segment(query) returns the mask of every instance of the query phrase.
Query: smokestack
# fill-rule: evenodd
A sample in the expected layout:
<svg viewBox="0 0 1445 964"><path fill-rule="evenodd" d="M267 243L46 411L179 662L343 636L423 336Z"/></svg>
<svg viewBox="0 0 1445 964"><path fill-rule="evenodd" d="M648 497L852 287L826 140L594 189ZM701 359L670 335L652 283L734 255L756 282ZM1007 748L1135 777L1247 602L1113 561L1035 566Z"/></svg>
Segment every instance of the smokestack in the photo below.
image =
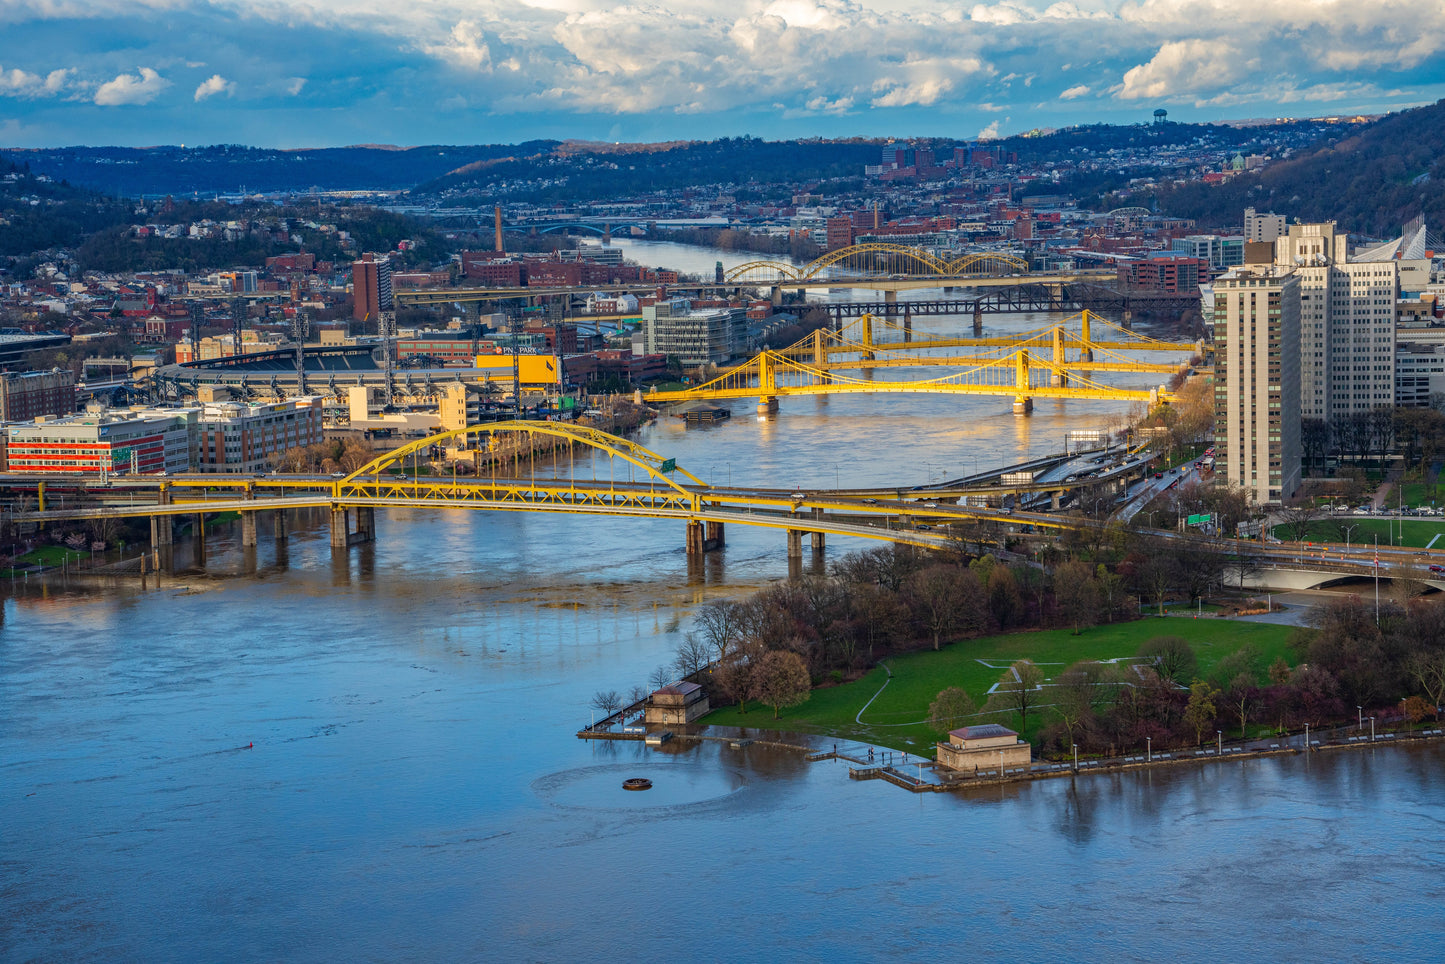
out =
<svg viewBox="0 0 1445 964"><path fill-rule="evenodd" d="M494 215L495 219L495 250L500 253L504 251L502 223L502 213L499 205L495 207Z"/></svg>

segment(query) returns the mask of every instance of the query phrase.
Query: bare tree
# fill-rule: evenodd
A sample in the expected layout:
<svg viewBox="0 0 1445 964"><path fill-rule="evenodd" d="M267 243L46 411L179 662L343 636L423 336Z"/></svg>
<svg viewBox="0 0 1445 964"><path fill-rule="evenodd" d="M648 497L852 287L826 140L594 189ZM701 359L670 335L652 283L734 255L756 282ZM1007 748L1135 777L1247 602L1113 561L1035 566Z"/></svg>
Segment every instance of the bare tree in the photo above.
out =
<svg viewBox="0 0 1445 964"><path fill-rule="evenodd" d="M1291 537L1300 547L1308 539L1311 527L1324 516L1324 510L1320 508L1312 498L1303 498L1292 505L1282 506L1278 511L1291 533Z"/></svg>
<svg viewBox="0 0 1445 964"><path fill-rule="evenodd" d="M971 571L951 566L938 565L916 572L909 581L909 593L931 635L934 649L939 650L943 635L949 635L963 627L977 625L985 612L984 595L977 576Z"/></svg>
<svg viewBox="0 0 1445 964"><path fill-rule="evenodd" d="M605 691L596 691L590 705L599 712L605 720L622 708L622 698L616 690L609 690Z"/></svg>
<svg viewBox="0 0 1445 964"><path fill-rule="evenodd" d="M719 661L723 660L738 643L744 634L745 616L742 604L729 600L721 600L700 606L695 617L695 624L698 635L716 654Z"/></svg>
<svg viewBox="0 0 1445 964"><path fill-rule="evenodd" d="M653 690L664 688L675 681L675 667L664 664L654 669L647 680Z"/></svg>
<svg viewBox="0 0 1445 964"><path fill-rule="evenodd" d="M711 661L711 648L694 634L689 631L675 650L674 667L677 674L685 678L691 676L705 668Z"/></svg>
<svg viewBox="0 0 1445 964"><path fill-rule="evenodd" d="M1084 627L1091 626L1096 622L1100 605L1100 591L1091 569L1085 562L1071 561L1058 567L1055 572L1055 598L1063 618L1073 626L1073 635L1079 635Z"/></svg>
<svg viewBox="0 0 1445 964"><path fill-rule="evenodd" d="M1030 661L1021 659L1005 671L985 705L985 712L1010 711L1019 714L1020 730L1026 729L1029 714L1034 711L1043 700L1041 685L1044 680L1042 669Z"/></svg>

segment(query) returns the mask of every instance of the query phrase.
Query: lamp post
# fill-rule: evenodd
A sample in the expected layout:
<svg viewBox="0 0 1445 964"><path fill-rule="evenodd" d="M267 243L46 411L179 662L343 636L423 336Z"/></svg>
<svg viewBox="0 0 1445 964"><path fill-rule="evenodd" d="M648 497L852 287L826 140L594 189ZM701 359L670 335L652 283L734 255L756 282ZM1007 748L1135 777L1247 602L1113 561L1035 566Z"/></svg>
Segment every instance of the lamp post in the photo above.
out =
<svg viewBox="0 0 1445 964"><path fill-rule="evenodd" d="M1371 723L1371 734L1370 738L1371 742L1375 742L1375 719L1373 716L1369 719Z"/></svg>
<svg viewBox="0 0 1445 964"><path fill-rule="evenodd" d="M1152 737L1146 737L1146 763L1152 763Z"/></svg>
<svg viewBox="0 0 1445 964"><path fill-rule="evenodd" d="M1363 727L1362 706L1357 705L1357 723L1358 727L1362 729Z"/></svg>
<svg viewBox="0 0 1445 964"><path fill-rule="evenodd" d="M1352 532L1354 528L1358 527L1359 522L1346 526L1341 526L1346 530L1347 546L1347 552L1349 551Z"/></svg>
<svg viewBox="0 0 1445 964"><path fill-rule="evenodd" d="M1073 766L1074 771L1077 772L1078 768L1078 747L1076 743L1072 745L1074 759Z"/></svg>
<svg viewBox="0 0 1445 964"><path fill-rule="evenodd" d="M1222 730L1216 730L1217 740L1217 756L1222 756Z"/></svg>

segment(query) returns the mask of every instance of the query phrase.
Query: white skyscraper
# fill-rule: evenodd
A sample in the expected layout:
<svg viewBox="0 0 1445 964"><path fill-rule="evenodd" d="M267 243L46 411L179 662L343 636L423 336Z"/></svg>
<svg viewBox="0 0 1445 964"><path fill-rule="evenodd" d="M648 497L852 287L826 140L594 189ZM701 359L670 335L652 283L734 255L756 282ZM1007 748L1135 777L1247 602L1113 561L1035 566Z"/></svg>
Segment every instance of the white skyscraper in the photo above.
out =
<svg viewBox="0 0 1445 964"><path fill-rule="evenodd" d="M1301 283L1296 270L1272 265L1249 265L1233 268L1214 282L1215 370L1215 455L1228 483L1245 488L1256 503L1281 503L1294 495L1301 481L1300 411L1299 406Z"/></svg>
<svg viewBox="0 0 1445 964"><path fill-rule="evenodd" d="M1318 224L1294 224L1275 241L1275 262L1281 269L1293 269L1300 280L1300 417L1310 419L1333 420L1394 403L1396 306L1399 288L1399 269L1394 261L1349 262L1347 255L1347 235L1336 232L1334 222Z"/></svg>

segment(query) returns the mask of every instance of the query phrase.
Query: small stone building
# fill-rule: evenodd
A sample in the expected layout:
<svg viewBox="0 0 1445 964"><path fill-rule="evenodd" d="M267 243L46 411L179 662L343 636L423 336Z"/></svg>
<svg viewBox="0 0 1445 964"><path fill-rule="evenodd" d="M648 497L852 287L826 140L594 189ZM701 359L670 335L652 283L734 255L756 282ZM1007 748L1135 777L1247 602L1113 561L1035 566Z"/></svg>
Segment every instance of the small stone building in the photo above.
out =
<svg viewBox="0 0 1445 964"><path fill-rule="evenodd" d="M647 724L683 724L690 723L707 714L710 710L709 702L705 692L699 684L688 682L681 682L658 689L652 693L645 708L644 719Z"/></svg>
<svg viewBox="0 0 1445 964"><path fill-rule="evenodd" d="M1025 741L1021 740L1016 732L997 724L982 724L960 728L950 732L948 742L937 743L937 763L958 771L993 771L1029 766L1031 762L1031 746Z"/></svg>

